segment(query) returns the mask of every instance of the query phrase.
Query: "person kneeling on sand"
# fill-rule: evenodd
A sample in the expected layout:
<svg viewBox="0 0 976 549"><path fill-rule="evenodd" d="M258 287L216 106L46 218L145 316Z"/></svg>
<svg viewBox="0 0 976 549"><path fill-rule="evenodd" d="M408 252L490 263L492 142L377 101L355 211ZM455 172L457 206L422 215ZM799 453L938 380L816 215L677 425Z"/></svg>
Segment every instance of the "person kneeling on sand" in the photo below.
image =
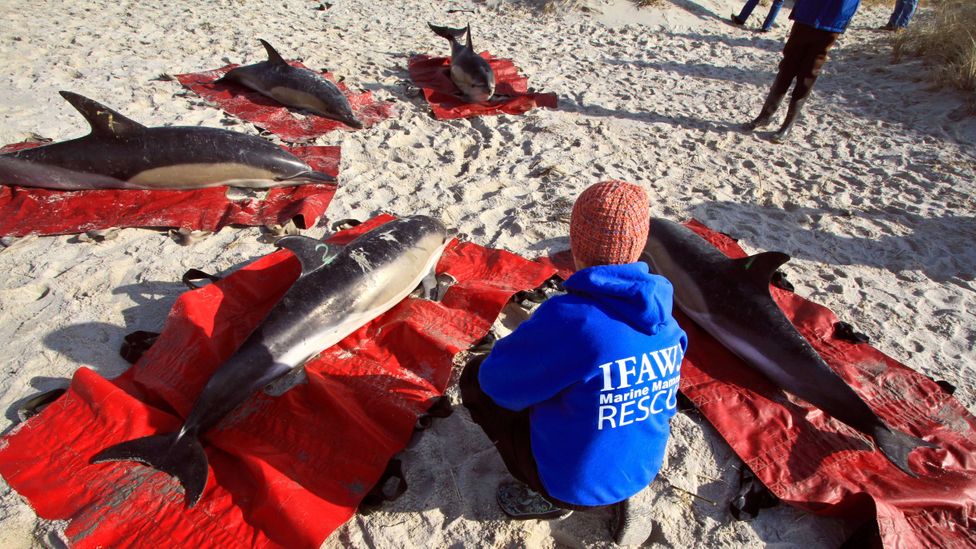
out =
<svg viewBox="0 0 976 549"><path fill-rule="evenodd" d="M649 203L643 188L617 180L593 184L578 197L571 214L570 245L577 270L564 284L567 294L550 298L508 336L499 340L484 361L472 360L461 375L460 386L463 403L497 448L510 473L521 483L502 483L496 495L503 512L515 518L558 518L572 512L621 503L649 486L661 467L669 434L669 420L675 414L681 361L687 348L687 337L672 316L673 287L667 279L650 273L646 264L638 260L648 237ZM626 502L617 512L626 512Z"/></svg>
<svg viewBox="0 0 976 549"><path fill-rule="evenodd" d="M750 131L769 124L794 80L796 81L791 97L785 121L771 139L780 144L787 139L794 123L809 95L827 57L827 52L844 31L859 7L860 0L797 0L789 17L795 21L785 46L777 75L760 113L756 119L744 125L743 129Z"/></svg>

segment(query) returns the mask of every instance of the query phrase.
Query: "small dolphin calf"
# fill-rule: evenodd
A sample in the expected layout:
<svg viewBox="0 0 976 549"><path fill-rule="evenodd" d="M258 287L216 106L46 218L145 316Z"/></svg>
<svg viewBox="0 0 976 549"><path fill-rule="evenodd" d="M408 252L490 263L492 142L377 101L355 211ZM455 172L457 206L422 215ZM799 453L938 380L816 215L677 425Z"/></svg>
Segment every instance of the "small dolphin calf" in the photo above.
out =
<svg viewBox="0 0 976 549"><path fill-rule="evenodd" d="M448 40L451 46L450 77L467 101L478 103L488 101L494 93L495 87L495 76L488 62L474 51L471 38L470 24L464 29L456 29L438 26L428 23L428 25L435 34ZM459 40L467 34L466 44L462 45Z"/></svg>
<svg viewBox="0 0 976 549"><path fill-rule="evenodd" d="M911 477L917 476L908 465L908 456L917 446L935 447L935 445L888 427L854 391L825 362L796 329L773 300L769 291L770 278L776 269L790 259L788 255L777 252L767 252L740 259L730 259L691 230L677 223L657 218L651 220L648 241L641 258L653 271L666 277L673 283L675 302L683 312L751 367L761 372L781 388L807 401L836 419L871 437L888 460Z"/></svg>
<svg viewBox="0 0 976 549"><path fill-rule="evenodd" d="M316 171L300 159L270 142L258 137L220 129L191 126L146 127L99 103L74 93L62 91L61 95L84 116L91 126L91 133L85 137L0 155L0 183L63 190L96 189L194 189L222 185L262 188L318 182L336 181L334 177Z"/></svg>
<svg viewBox="0 0 976 549"><path fill-rule="evenodd" d="M184 488L186 505L191 508L200 498L208 477L208 462L200 438L227 414L258 390L281 377L399 303L432 272L449 240L444 226L432 218L418 215L392 221L361 236L341 249L311 238L290 236L279 239L277 245L295 252L302 264L301 276L270 311L265 319L230 358L216 370L202 390L180 431L132 440L105 449L91 459L92 464L111 461L136 461L160 470L178 478Z"/></svg>
<svg viewBox="0 0 976 549"><path fill-rule="evenodd" d="M363 123L355 117L349 101L337 85L312 70L290 66L271 45L263 40L259 40L267 51L268 57L266 61L233 69L217 81L232 81L240 84L275 100L284 105L304 109L321 116L339 121L351 127L359 129L363 127Z"/></svg>

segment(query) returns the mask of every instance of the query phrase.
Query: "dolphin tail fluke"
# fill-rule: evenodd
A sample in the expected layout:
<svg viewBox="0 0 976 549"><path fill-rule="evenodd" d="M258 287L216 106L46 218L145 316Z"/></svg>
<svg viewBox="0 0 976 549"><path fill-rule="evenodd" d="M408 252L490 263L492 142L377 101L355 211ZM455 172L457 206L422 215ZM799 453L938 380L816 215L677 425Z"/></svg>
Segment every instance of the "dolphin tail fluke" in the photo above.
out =
<svg viewBox="0 0 976 549"><path fill-rule="evenodd" d="M437 35L450 41L458 41L464 38L467 29L463 28L458 29L446 27L438 26L428 23L429 28Z"/></svg>
<svg viewBox="0 0 976 549"><path fill-rule="evenodd" d="M887 459L904 472L915 479L919 476L910 469L908 462L908 458L912 451L919 447L937 448L937 445L898 431L885 427L881 427L872 433L875 442L879 450L884 454Z"/></svg>
<svg viewBox="0 0 976 549"><path fill-rule="evenodd" d="M118 461L133 461L147 465L177 478L184 488L186 507L192 507L198 502L206 485L208 477L208 461L202 445L196 437L188 435L180 437L178 432L136 439L112 446L98 453L90 459L91 464Z"/></svg>

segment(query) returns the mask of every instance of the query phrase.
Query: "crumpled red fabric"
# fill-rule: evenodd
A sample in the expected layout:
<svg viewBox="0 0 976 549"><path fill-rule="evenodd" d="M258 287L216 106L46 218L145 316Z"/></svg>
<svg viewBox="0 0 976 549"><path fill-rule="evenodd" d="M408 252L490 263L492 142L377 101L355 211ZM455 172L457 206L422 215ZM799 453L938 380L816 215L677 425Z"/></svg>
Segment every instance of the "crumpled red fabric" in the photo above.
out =
<svg viewBox="0 0 976 549"><path fill-rule="evenodd" d="M232 64L217 69L195 73L175 75L183 86L195 92L204 99L213 103L226 112L241 119L252 123L279 136L284 141L295 143L306 142L338 129L351 131L355 129L340 122L309 113L304 115L297 109L291 109L268 97L234 82L214 82L225 74L240 65ZM395 114L395 105L388 101L375 101L369 91L354 94L344 83L337 81L332 73L325 71L322 76L335 83L346 96L356 116L367 127ZM308 68L298 61L289 61L289 65L300 68Z"/></svg>
<svg viewBox="0 0 976 549"><path fill-rule="evenodd" d="M512 60L493 57L488 51L480 53L481 57L488 61L495 75L496 81L495 96L508 96L499 100L493 99L486 103L473 104L467 103L455 94L459 93L449 74L450 58L419 55L411 57L408 62L408 68L412 81L422 89L424 96L431 107L435 118L440 119L466 118L483 115L508 114L518 115L538 107L557 108L557 96L553 93L536 93L528 91L528 78L520 75L519 70Z"/></svg>
<svg viewBox="0 0 976 549"><path fill-rule="evenodd" d="M301 272L298 260L288 251L277 251L261 258L213 284L185 293L177 300L156 343L121 377L108 381L84 366L77 371L66 394L0 440L0 473L43 518L70 521L65 534L73 547L318 547L331 532L353 515L359 502L380 477L389 459L408 443L417 417L444 391L451 374L453 355L483 337L513 292L538 286L552 274L552 269L503 251L488 249L466 242L453 242L444 253L436 269L458 279L439 303L410 297L307 363L307 381L276 397L258 393L235 410L204 438L211 474L199 504L186 510L179 481L148 467L128 462L88 465L91 456L106 447L129 439L177 429L208 378L238 347ZM391 219L383 215L335 237L332 242L344 242Z"/></svg>
<svg viewBox="0 0 976 549"><path fill-rule="evenodd" d="M681 368L681 392L687 396L770 491L786 503L813 513L858 519L876 518L884 547L976 547L976 419L958 401L932 381L867 344L855 344L833 336L837 316L828 309L771 284L770 294L786 315L823 358L889 426L938 444L940 449L918 449L910 456L910 463L920 478L911 478L895 467L861 434L800 399L784 392L760 373L752 369L674 307L674 315L689 337L689 348ZM731 258L747 256L729 236L713 231L694 219L685 224ZM563 253L541 260L567 278L574 271L570 255Z"/></svg>
<svg viewBox="0 0 976 549"><path fill-rule="evenodd" d="M253 196L239 199L227 198L227 186L184 191L162 190L106 190L62 191L2 185L0 181L0 236L11 236L72 234L115 227L174 228L214 231L229 225L259 226L268 225L283 225L292 220L301 228L312 227L328 207L338 187L332 183L280 187L269 190L263 198ZM338 177L340 161L340 148L336 146L285 147L317 171ZM36 146L40 143L19 143L0 148L2 153Z"/></svg>

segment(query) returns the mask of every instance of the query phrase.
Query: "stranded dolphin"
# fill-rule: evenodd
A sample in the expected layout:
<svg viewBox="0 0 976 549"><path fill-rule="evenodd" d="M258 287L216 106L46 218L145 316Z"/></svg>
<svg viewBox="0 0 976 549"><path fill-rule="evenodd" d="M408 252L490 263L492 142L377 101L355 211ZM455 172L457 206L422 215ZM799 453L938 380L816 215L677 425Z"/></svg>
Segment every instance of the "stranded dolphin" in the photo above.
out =
<svg viewBox="0 0 976 549"><path fill-rule="evenodd" d="M287 106L301 108L324 117L336 120L357 129L362 128L364 124L356 118L348 100L337 85L312 70L290 66L272 46L264 40L259 40L268 53L268 60L261 62L232 69L219 80L233 81L275 100Z"/></svg>
<svg viewBox="0 0 976 549"><path fill-rule="evenodd" d="M292 251L301 260L302 274L237 351L216 370L203 389L179 431L136 439L107 448L93 457L90 462L137 461L177 477L184 488L186 504L191 507L198 501L207 482L208 462L200 438L227 414L258 390L281 377L399 303L433 270L448 241L446 228L437 220L418 215L392 221L361 236L341 249L308 237L288 236L278 240L277 245Z"/></svg>
<svg viewBox="0 0 976 549"><path fill-rule="evenodd" d="M182 126L146 127L92 100L63 90L61 95L84 116L91 126L91 133L84 137L0 155L0 183L65 190L122 188L131 189L193 189L222 185L261 188L319 182L336 181L332 176L315 171L303 161L272 143L259 137L215 128Z"/></svg>
<svg viewBox="0 0 976 549"><path fill-rule="evenodd" d="M777 252L766 252L740 259L730 259L692 231L679 224L661 219L651 219L648 241L641 258L653 271L666 277L674 286L675 302L686 315L751 367L759 371L783 389L807 401L836 419L871 437L886 457L908 475L915 477L908 464L908 456L917 446L936 447L930 443L889 428L854 391L825 362L796 329L773 300L769 291L770 278L776 269L790 259L788 255Z"/></svg>
<svg viewBox="0 0 976 549"><path fill-rule="evenodd" d="M466 99L472 102L484 102L489 100L495 91L495 76L488 62L474 51L471 39L470 24L464 29L456 29L438 26L428 23L428 25L435 34L448 40L451 46L450 77ZM458 40L467 34L466 44L462 45Z"/></svg>

